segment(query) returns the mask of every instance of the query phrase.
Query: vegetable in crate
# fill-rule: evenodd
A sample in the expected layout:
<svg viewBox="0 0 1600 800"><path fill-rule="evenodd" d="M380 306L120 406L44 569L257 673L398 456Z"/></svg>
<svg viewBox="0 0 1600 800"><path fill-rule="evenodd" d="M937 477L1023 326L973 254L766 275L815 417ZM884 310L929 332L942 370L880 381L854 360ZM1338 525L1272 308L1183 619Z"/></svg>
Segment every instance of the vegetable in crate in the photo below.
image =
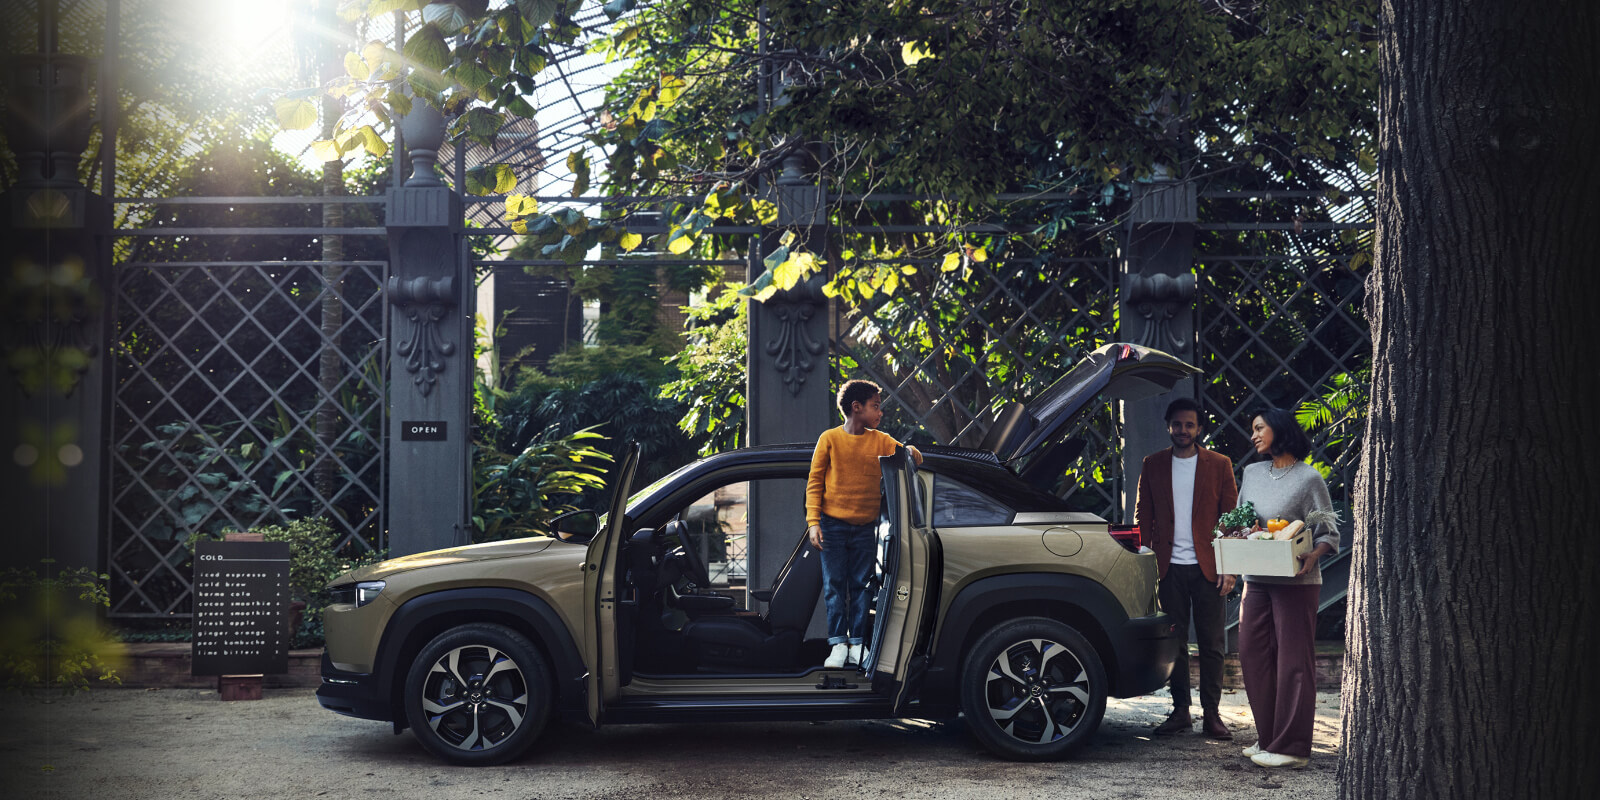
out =
<svg viewBox="0 0 1600 800"><path fill-rule="evenodd" d="M1242 537L1255 525L1258 519L1257 514L1252 502L1247 501L1235 509L1224 514L1219 518L1216 531L1217 536L1229 536Z"/></svg>

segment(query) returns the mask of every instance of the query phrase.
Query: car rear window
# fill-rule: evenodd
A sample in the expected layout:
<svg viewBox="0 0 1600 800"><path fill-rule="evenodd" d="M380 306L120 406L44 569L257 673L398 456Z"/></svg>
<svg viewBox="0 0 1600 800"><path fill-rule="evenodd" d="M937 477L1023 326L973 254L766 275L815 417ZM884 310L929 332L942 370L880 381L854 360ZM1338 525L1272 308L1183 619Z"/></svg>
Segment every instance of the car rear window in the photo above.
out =
<svg viewBox="0 0 1600 800"><path fill-rule="evenodd" d="M1013 510L1000 502L974 489L946 476L935 474L933 495L933 523L936 528L1008 524L1012 518Z"/></svg>

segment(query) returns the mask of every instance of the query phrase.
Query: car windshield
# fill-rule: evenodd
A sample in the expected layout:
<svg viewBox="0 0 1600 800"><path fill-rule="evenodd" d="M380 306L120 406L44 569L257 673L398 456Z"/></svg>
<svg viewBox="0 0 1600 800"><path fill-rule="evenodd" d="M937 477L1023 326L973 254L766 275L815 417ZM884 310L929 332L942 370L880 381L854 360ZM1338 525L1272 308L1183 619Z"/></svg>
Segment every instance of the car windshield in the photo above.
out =
<svg viewBox="0 0 1600 800"><path fill-rule="evenodd" d="M648 485L632 493L625 504L625 508L630 510L638 508L640 504L651 500L653 496L679 476L694 466L698 462L691 462L659 478ZM609 512L600 514L598 526L600 530L604 530Z"/></svg>

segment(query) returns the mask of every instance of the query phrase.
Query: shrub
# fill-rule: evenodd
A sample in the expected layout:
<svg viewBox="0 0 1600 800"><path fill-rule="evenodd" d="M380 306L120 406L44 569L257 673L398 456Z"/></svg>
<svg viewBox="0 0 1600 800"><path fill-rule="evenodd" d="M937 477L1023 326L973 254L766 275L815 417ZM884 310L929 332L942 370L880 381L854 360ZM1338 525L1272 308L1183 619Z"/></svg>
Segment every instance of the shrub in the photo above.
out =
<svg viewBox="0 0 1600 800"><path fill-rule="evenodd" d="M108 576L85 568L54 570L52 560L41 561L41 569L10 568L0 573L0 688L11 690L52 689L69 692L87 689L93 680L121 683L116 668L122 657L122 645L109 635L99 619L99 609L109 606Z"/></svg>

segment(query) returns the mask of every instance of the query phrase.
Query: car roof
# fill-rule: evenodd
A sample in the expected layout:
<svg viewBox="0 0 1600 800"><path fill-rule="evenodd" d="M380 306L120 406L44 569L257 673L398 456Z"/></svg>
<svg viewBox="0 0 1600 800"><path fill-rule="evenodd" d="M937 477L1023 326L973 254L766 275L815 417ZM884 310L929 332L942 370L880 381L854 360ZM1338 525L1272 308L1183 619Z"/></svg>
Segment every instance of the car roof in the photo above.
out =
<svg viewBox="0 0 1600 800"><path fill-rule="evenodd" d="M1018 511L1071 511L1065 500L1031 486L1011 470L1001 464L995 454L986 450L940 446L919 446L924 455L923 469L958 481L991 496ZM696 462L701 467L694 472L731 467L767 465L785 462L809 463L815 447L814 442L759 445L716 453Z"/></svg>

